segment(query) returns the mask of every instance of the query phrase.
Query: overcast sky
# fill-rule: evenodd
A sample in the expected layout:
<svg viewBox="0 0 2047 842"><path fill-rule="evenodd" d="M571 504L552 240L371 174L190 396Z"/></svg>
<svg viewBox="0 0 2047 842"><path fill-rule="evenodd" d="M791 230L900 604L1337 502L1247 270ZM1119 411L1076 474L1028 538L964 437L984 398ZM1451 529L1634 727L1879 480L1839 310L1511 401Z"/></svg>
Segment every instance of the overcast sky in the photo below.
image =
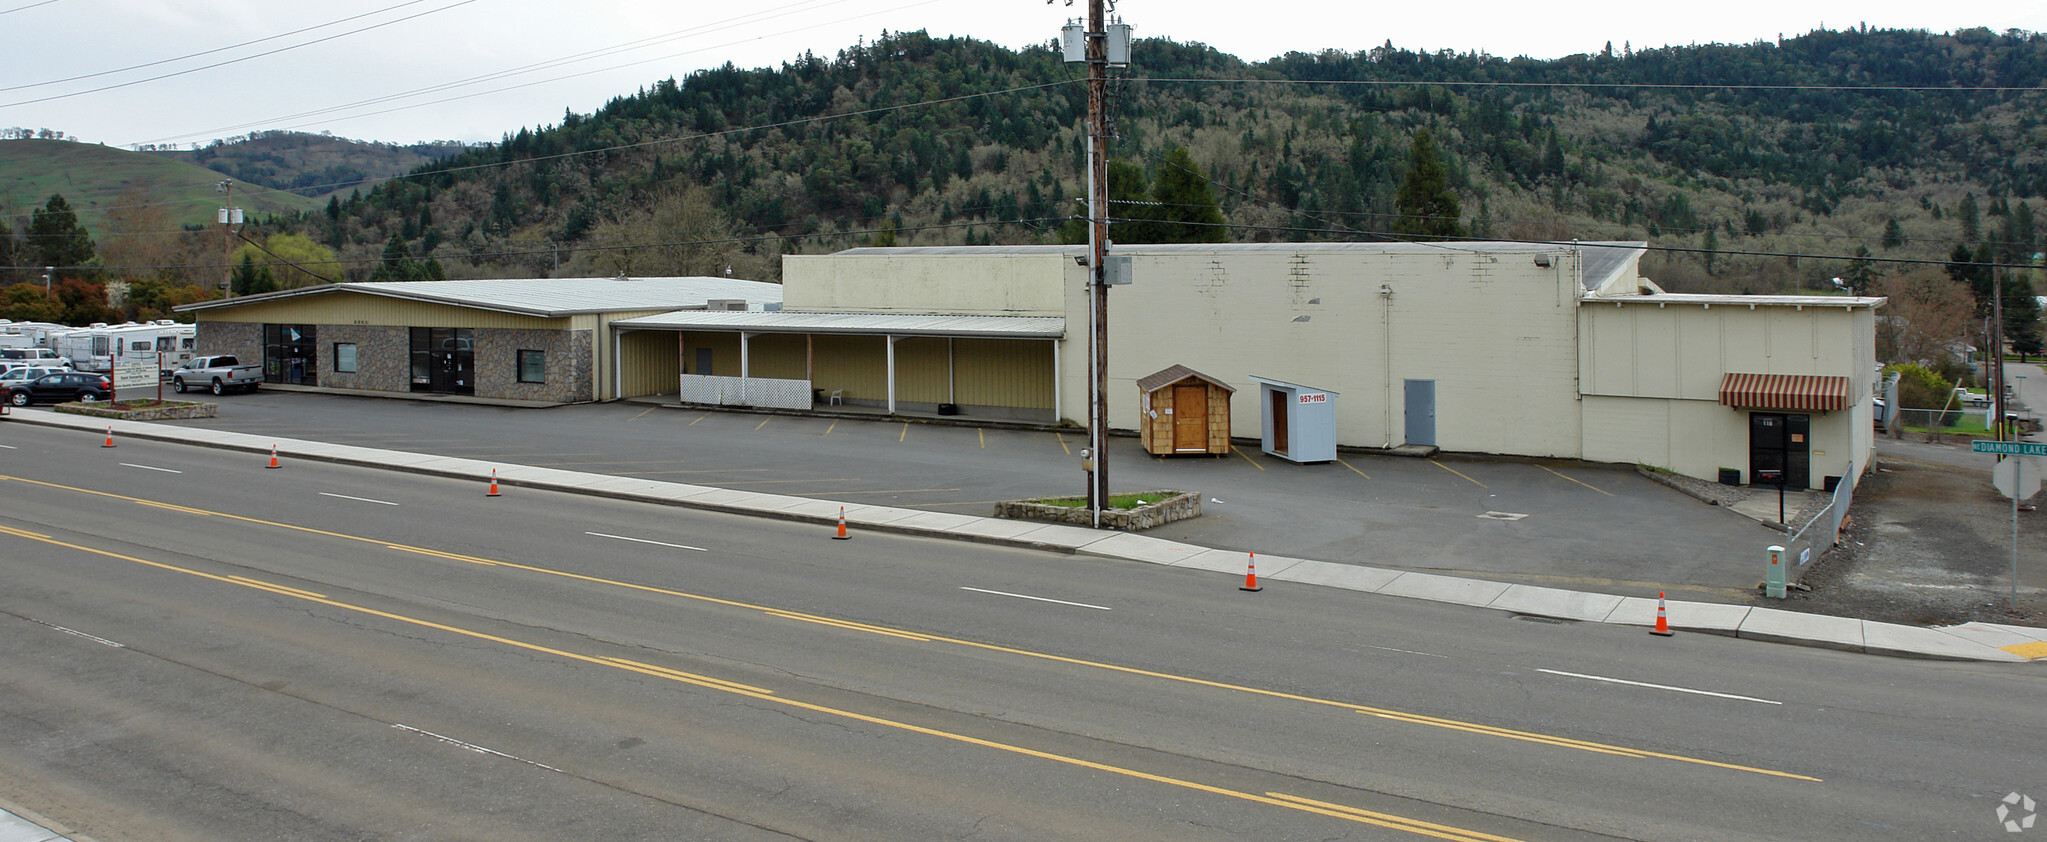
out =
<svg viewBox="0 0 2047 842"><path fill-rule="evenodd" d="M969 36L1013 47L1052 40L1066 18L1085 14L1086 6L1030 0L662 0L331 0L316 3L269 0L0 0L0 127L46 128L107 145L206 142L255 130L289 129L400 143L421 140L493 141L520 127L559 123L565 109L585 113L654 81L729 62L742 67L773 66L810 50L823 57L886 30ZM1115 9L1139 36L1201 42L1253 62L1291 51L1360 50L1387 42L1406 49L1472 51L1547 59L1613 47L1745 42L1862 25L1947 32L1969 27L2047 31L2047 0L1797 0L1661 3L1609 0L1556 4L1475 0L1459 3L1367 3L1356 0L1272 0L1239 4L1212 0L1122 0Z"/></svg>

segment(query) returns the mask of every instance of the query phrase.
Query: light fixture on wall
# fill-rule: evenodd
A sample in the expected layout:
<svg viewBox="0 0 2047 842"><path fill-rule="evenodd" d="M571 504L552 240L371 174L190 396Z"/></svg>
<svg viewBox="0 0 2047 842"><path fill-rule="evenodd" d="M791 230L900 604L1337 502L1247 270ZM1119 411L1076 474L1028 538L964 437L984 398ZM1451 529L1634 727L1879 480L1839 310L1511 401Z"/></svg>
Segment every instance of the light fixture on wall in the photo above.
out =
<svg viewBox="0 0 2047 842"><path fill-rule="evenodd" d="M1552 257L1548 254L1538 254L1534 256L1534 264L1539 267L1548 268L1552 265Z"/></svg>
<svg viewBox="0 0 2047 842"><path fill-rule="evenodd" d="M1393 288L1388 284L1382 284L1379 293L1382 297L1389 299L1393 296Z"/></svg>

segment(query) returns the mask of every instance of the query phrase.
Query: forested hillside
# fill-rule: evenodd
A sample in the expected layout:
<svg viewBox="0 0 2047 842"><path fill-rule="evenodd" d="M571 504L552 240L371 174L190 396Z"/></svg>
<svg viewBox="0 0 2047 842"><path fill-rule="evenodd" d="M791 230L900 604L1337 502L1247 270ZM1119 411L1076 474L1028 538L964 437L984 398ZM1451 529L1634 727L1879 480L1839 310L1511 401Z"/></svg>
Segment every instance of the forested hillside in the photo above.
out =
<svg viewBox="0 0 2047 842"><path fill-rule="evenodd" d="M1197 174L1221 206L1229 241L1372 240L1415 228L1396 199L1418 131L1432 135L1464 231L1475 237L1537 240L1646 239L1656 248L1644 269L1673 291L1748 292L1883 288L1889 277L1942 278L1947 261L2034 264L2040 240L2034 214L2047 185L2047 39L2037 34L1850 29L1749 44L1610 50L1548 61L1394 48L1287 55L1254 65L1199 45L1143 40L1111 85L1118 218L1161 206L1148 182ZM330 200L321 212L266 218L246 232L255 239L288 232L333 249L345 277L504 277L682 273L777 278L780 254L866 245L1055 242L1082 194L1084 84L1048 45L1021 50L912 31L767 69L720 68L657 82L588 114L566 113L557 125L513 130L499 143L425 165L408 177ZM316 278L255 253L276 266L271 282L289 286ZM1191 167L1161 165L1182 148Z"/></svg>

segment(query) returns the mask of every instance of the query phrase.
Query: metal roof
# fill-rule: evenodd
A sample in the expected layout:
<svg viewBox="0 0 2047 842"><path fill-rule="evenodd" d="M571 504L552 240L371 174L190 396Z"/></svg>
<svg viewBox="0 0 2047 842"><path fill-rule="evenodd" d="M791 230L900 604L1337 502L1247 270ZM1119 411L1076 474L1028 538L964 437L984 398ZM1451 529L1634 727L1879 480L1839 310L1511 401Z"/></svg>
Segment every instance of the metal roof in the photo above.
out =
<svg viewBox="0 0 2047 842"><path fill-rule="evenodd" d="M654 278L581 278L465 280L399 282L354 282L319 285L256 295L194 303L174 308L179 311L193 311L284 300L304 296L348 292L541 317L562 317L574 314L701 307L713 299L740 299L761 303L782 301L782 287L778 284L730 278L702 277L662 277Z"/></svg>
<svg viewBox="0 0 2047 842"><path fill-rule="evenodd" d="M619 329L670 330L745 331L758 332L875 335L902 334L925 336L1042 339L1063 339L1066 330L1064 317L888 314L829 312L754 312L690 310L619 320L612 323Z"/></svg>
<svg viewBox="0 0 2047 842"><path fill-rule="evenodd" d="M1433 254L1462 252L1475 253L1554 253L1561 249L1578 248L1587 252L1588 266L1593 260L1593 252L1609 255L1614 259L1624 259L1632 252L1643 250L1646 242L1594 241L1567 244L1557 243L1477 241L1473 242L1324 242L1278 243L1164 244L1114 244L1110 253L1119 255L1263 253L1352 253ZM866 247L846 249L832 254L850 256L913 256L936 255L981 256L1079 255L1088 253L1086 245L993 245L989 246Z"/></svg>

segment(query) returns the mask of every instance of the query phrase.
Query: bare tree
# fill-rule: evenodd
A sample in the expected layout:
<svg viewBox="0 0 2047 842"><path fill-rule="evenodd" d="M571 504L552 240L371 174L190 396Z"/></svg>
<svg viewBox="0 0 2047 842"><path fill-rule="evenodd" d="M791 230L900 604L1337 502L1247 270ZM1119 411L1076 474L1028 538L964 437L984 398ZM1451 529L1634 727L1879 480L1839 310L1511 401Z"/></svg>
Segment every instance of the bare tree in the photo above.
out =
<svg viewBox="0 0 2047 842"><path fill-rule="evenodd" d="M1877 282L1875 290L1889 299L1887 305L1878 311L1876 331L1877 352L1880 358L1892 362L1916 362L1935 365L1955 359L1967 343L1976 324L1973 300L1967 288L1954 283L1938 268L1926 267L1886 277Z"/></svg>

